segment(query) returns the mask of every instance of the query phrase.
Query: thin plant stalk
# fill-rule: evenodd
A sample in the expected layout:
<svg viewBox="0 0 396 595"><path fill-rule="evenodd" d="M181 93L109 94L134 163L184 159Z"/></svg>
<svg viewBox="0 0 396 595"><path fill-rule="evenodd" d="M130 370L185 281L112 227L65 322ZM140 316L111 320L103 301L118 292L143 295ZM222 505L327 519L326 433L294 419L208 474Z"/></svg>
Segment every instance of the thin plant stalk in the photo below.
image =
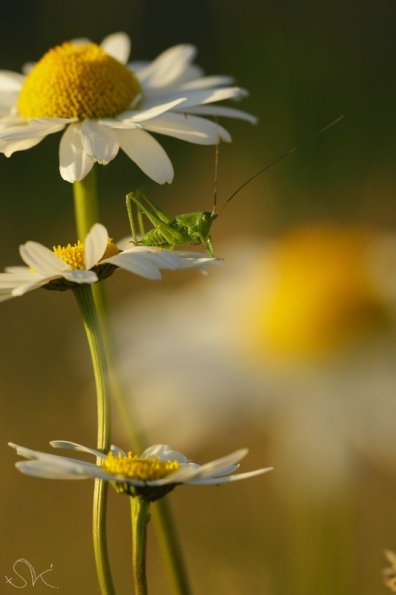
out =
<svg viewBox="0 0 396 595"><path fill-rule="evenodd" d="M113 343L108 322L108 302L103 282L93 285L93 296L99 320L106 357L111 391L132 447L140 453L146 446L144 436L136 415L132 416L123 396L113 362ZM153 524L159 540L170 582L173 586L173 595L191 595L181 548L176 531L170 507L164 499L155 503L153 507ZM94 167L85 179L73 184L74 204L76 226L79 239L83 241L93 224L99 222L99 207L96 178L96 171Z"/></svg>
<svg viewBox="0 0 396 595"><path fill-rule="evenodd" d="M149 502L139 497L130 497L131 513L132 543L132 561L134 588L135 595L147 595L146 560L147 526L149 519Z"/></svg>
<svg viewBox="0 0 396 595"><path fill-rule="evenodd" d="M163 498L153 503L151 515L156 532L160 547L162 551L170 583L172 588L171 592L180 595L190 595L191 593L186 569L179 539L176 530L168 500L167 498Z"/></svg>
<svg viewBox="0 0 396 595"><path fill-rule="evenodd" d="M91 356L96 388L98 421L97 428L97 449L107 453L110 449L110 403L108 371L106 353L101 330L101 326L93 295L92 286L82 284L75 288L74 293L80 308ZM115 591L111 573L108 553L106 527L107 493L107 483L102 480L95 480L93 503L93 543L98 579L102 595L115 595Z"/></svg>

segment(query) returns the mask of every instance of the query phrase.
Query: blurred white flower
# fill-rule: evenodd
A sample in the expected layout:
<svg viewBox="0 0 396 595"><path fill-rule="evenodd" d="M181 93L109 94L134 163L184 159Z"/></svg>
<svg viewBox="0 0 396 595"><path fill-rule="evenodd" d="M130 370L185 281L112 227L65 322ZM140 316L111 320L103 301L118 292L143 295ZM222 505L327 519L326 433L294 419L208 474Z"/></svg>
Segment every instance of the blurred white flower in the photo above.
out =
<svg viewBox="0 0 396 595"><path fill-rule="evenodd" d="M192 63L197 51L192 45L179 45L169 48L153 61L127 64L130 51L130 40L125 33L116 33L105 38L100 46L83 39L70 41L48 51L37 64L30 65L26 75L7 71L0 71L0 151L9 157L16 151L26 150L38 144L48 135L66 129L59 144L60 175L67 181L72 182L83 179L96 163L107 164L115 158L120 148L151 178L160 184L173 180L173 167L166 153L150 133L162 134L197 144L217 144L219 140L231 141L229 133L220 125L200 116L223 116L255 122L255 117L236 109L212 104L229 99L239 99L247 94L245 90L230 85L232 79L227 76L203 76L201 69Z"/></svg>
<svg viewBox="0 0 396 595"><path fill-rule="evenodd" d="M16 467L23 473L37 477L52 479L78 479L97 478L109 481L118 492L153 500L160 498L179 484L198 485L221 484L249 478L272 470L272 468L263 468L243 473L233 474L239 467L239 461L246 456L248 449L241 449L214 461L201 465L192 462L181 453L173 450L167 445L160 444L149 447L140 455L125 452L113 446L110 452L105 454L100 451L67 441L53 441L49 444L55 448L60 448L92 454L98 459L96 464L68 457L50 454L32 450L12 443L8 444L17 450L17 454L30 460L16 463Z"/></svg>
<svg viewBox="0 0 396 595"><path fill-rule="evenodd" d="M196 252L161 250L149 247L134 246L121 250L109 237L106 228L101 224L95 224L87 235L84 243L79 241L76 245L58 246L51 250L37 242L29 241L20 246L20 256L28 266L7 267L5 273L0 273L0 301L23 295L28 292L41 287L58 290L64 290L74 287L78 284L93 284L106 277L119 268L151 280L161 279L160 269L171 269L200 268L219 261Z"/></svg>
<svg viewBox="0 0 396 595"><path fill-rule="evenodd" d="M353 479L357 454L393 467L396 455L396 435L394 431L396 376L394 337L394 315L387 291L382 286L384 278L394 276L393 270L385 270L379 247L384 240L383 234L369 230L317 225L296 230L270 242L242 242L225 251L225 266L203 284L194 283L176 292L144 296L142 300L129 303L119 312L117 330L120 347L120 368L127 386L132 386L141 414L159 438L164 426L181 443L188 446L215 435L221 426L221 436L245 425L269 436L279 478L283 475L286 482L294 480L302 489L329 490Z"/></svg>

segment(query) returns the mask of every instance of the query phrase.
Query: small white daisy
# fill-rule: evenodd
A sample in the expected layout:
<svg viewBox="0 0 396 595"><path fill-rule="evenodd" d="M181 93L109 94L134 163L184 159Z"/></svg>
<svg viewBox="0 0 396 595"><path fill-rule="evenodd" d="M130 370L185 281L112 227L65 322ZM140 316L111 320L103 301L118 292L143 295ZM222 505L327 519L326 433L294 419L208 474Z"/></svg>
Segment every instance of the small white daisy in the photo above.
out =
<svg viewBox="0 0 396 595"><path fill-rule="evenodd" d="M161 278L160 269L174 270L188 268L201 268L208 264L218 263L217 259L195 252L162 250L150 247L132 246L122 250L111 240L105 227L97 223L92 227L85 240L74 245L56 246L51 250L37 242L29 241L19 247L22 260L29 266L7 267L4 273L0 273L0 301L23 295L28 292L41 287L58 290L64 290L75 287L79 284L92 284L107 277L118 268L123 269L147 279L156 280Z"/></svg>
<svg viewBox="0 0 396 595"><path fill-rule="evenodd" d="M8 445L16 449L19 455L30 460L16 463L16 467L25 474L48 479L78 479L97 478L110 481L117 492L135 496L140 496L148 500L157 500L179 484L200 485L214 484L218 485L248 478L271 471L272 467L259 469L245 473L233 474L238 468L240 460L247 455L248 449L240 449L226 456L203 465L197 464L189 460L181 453L173 450L167 445L154 445L148 448L140 455L129 452L127 453L112 445L110 452L105 454L97 450L69 441L51 441L51 447L60 448L92 454L98 459L96 464L73 458L45 453L33 450L12 443Z"/></svg>
<svg viewBox="0 0 396 595"><path fill-rule="evenodd" d="M152 62L127 64L130 51L130 40L125 33L116 33L105 38L100 46L87 40L76 40L64 43L50 50L36 64L28 66L26 74L0 70L0 152L9 157L16 151L25 150L35 146L48 135L65 129L59 146L60 172L63 179L70 182L81 180L89 173L95 162L106 165L115 158L120 148L151 178L160 184L173 180L173 167L166 153L149 132L162 134L197 144L216 144L219 140L231 141L229 133L217 123L201 116L223 116L255 122L255 117L236 109L212 104L223 100L243 98L247 92L239 87L229 86L233 79L226 76L202 76L202 70L192 63L197 51L192 45L179 45L169 48Z"/></svg>

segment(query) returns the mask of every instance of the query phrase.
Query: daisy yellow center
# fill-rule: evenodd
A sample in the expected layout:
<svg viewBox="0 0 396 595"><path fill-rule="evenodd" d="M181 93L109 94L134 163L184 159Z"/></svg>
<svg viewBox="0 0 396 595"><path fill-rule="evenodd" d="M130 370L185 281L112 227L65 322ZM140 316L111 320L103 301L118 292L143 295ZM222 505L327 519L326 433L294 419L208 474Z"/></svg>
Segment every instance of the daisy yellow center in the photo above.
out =
<svg viewBox="0 0 396 595"><path fill-rule="evenodd" d="M106 117L113 117L129 108L136 97L142 93L139 82L130 70L94 43L78 44L67 42L48 51L32 69L26 78L18 98L18 110L21 117L28 118L75 118L79 120Z"/></svg>
<svg viewBox="0 0 396 595"><path fill-rule="evenodd" d="M129 478L143 481L147 481L159 479L166 477L181 467L179 462L175 460L161 461L157 457L151 458L143 458L130 452L126 454L118 453L116 457L112 452L109 452L103 462L103 468L110 473L116 475L122 475Z"/></svg>
<svg viewBox="0 0 396 595"><path fill-rule="evenodd" d="M69 244L66 246L62 246L58 245L53 247L53 252L73 269L86 270L84 243L79 241L73 245ZM105 252L102 259L106 259L119 253L118 249L111 239L109 238Z"/></svg>

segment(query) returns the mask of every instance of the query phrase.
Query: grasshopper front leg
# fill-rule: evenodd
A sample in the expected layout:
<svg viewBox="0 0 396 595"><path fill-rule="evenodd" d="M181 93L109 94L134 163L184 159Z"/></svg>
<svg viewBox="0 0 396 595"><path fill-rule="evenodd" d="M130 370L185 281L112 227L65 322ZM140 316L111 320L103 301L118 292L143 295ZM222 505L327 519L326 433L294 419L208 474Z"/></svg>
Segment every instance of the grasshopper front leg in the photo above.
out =
<svg viewBox="0 0 396 595"><path fill-rule="evenodd" d="M127 195L127 208L131 226L133 240L136 245L140 244L149 245L156 245L156 236L161 238L161 244L167 244L172 248L185 241L183 235L178 231L168 225L174 220L168 216L156 205L139 191L132 192ZM137 239L136 229L132 209L132 202L136 207L138 220L141 237L139 242ZM144 229L143 218L143 213L153 225L155 227L146 234Z"/></svg>

